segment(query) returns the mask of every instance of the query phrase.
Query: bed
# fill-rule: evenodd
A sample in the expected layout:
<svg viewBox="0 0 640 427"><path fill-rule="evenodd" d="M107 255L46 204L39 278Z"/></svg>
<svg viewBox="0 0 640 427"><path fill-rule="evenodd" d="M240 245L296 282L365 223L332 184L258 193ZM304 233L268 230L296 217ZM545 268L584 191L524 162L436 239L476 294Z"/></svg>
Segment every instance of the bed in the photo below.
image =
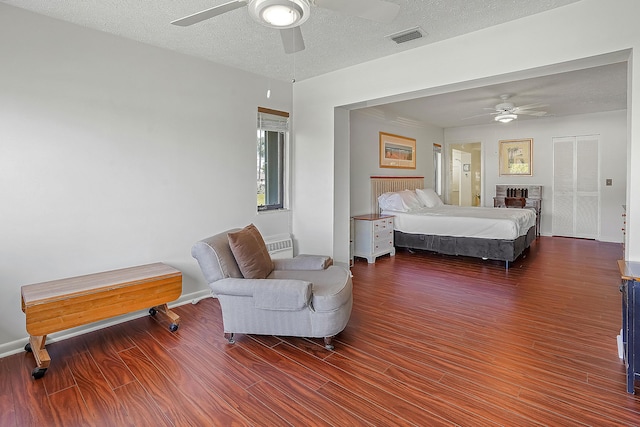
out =
<svg viewBox="0 0 640 427"><path fill-rule="evenodd" d="M394 216L394 245L398 248L426 250L448 255L458 255L504 261L506 268L521 255L536 238L535 225L536 214L532 209L519 209L476 207L467 207L444 205L432 190L424 189L424 177L371 177L372 199L373 211ZM417 198L420 205L415 204L413 197Z"/></svg>

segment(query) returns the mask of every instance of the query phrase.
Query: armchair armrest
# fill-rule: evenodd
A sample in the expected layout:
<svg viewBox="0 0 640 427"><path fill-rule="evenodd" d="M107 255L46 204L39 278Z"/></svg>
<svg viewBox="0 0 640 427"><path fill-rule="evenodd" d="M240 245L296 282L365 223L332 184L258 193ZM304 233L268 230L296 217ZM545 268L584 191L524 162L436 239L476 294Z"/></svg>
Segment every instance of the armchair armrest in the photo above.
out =
<svg viewBox="0 0 640 427"><path fill-rule="evenodd" d="M293 258L281 259L273 259L274 266L274 270L323 270L333 264L332 258L328 256L314 255L300 254Z"/></svg>
<svg viewBox="0 0 640 427"><path fill-rule="evenodd" d="M252 297L255 284L266 279L255 279L233 278L226 278L224 279L215 281L210 283L209 286L215 295L238 296Z"/></svg>
<svg viewBox="0 0 640 427"><path fill-rule="evenodd" d="M253 297L254 307L260 309L284 311L294 311L299 310L308 305L312 295L312 283L307 281L288 279L249 279L227 278L209 284L213 294L219 295Z"/></svg>

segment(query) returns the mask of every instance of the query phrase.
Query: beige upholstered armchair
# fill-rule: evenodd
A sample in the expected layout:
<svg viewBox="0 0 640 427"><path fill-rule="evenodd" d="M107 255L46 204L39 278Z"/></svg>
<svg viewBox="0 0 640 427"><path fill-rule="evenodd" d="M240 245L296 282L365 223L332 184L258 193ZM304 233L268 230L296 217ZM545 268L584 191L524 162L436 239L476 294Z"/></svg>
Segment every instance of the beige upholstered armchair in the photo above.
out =
<svg viewBox="0 0 640 427"><path fill-rule="evenodd" d="M225 336L231 344L235 333L323 338L326 349L333 349L332 338L346 327L352 308L352 284L350 272L345 268L331 265L331 257L300 255L294 258L271 260L261 235L254 225L240 229L229 230L202 240L194 244L191 251L214 295L219 300L222 311Z"/></svg>

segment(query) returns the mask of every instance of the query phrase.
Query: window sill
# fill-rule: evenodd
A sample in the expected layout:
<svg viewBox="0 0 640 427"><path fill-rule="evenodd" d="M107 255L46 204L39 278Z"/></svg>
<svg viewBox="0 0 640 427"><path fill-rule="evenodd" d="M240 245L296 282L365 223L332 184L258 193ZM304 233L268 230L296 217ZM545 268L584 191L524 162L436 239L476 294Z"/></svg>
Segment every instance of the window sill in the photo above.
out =
<svg viewBox="0 0 640 427"><path fill-rule="evenodd" d="M282 209L261 210L258 210L257 213L258 215L282 213L286 212L290 212L290 209L284 208L280 208Z"/></svg>

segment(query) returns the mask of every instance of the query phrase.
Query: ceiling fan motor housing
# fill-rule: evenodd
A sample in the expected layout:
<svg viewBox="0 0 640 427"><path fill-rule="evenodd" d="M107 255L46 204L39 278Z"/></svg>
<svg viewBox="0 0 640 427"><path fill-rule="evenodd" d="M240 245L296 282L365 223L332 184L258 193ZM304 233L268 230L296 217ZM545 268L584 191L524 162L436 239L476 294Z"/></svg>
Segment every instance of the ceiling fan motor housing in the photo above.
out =
<svg viewBox="0 0 640 427"><path fill-rule="evenodd" d="M308 0L250 0L248 6L248 10L251 17L257 22L268 27L279 29L284 29L297 27L306 21L310 15L310 4ZM284 16L283 22L275 22L268 17L272 13Z"/></svg>
<svg viewBox="0 0 640 427"><path fill-rule="evenodd" d="M512 111L514 108L515 110L515 105L513 103L505 102L506 103L501 103L496 105L495 108L498 111L506 111L504 112Z"/></svg>

